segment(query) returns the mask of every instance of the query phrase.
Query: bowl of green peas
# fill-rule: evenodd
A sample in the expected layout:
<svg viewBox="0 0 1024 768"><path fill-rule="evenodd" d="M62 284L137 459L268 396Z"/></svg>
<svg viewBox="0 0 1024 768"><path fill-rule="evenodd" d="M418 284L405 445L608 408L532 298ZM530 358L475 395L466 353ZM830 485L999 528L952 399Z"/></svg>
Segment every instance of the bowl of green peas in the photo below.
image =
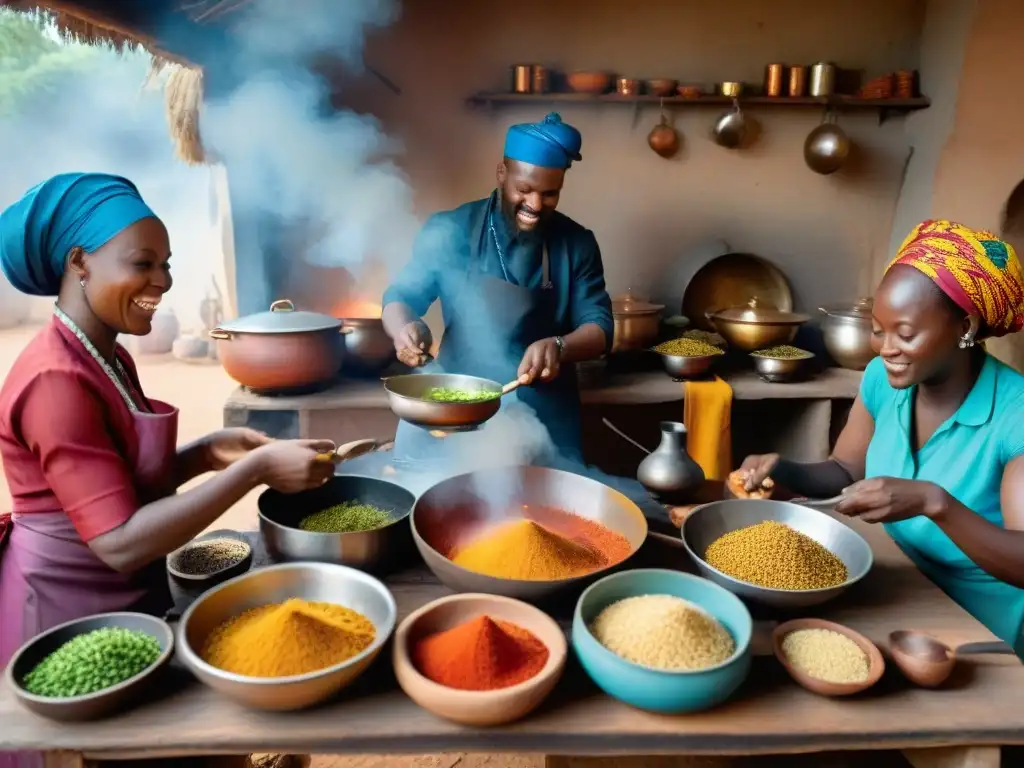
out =
<svg viewBox="0 0 1024 768"><path fill-rule="evenodd" d="M97 615L61 624L29 640L13 656L5 671L6 682L22 706L45 718L67 722L94 720L113 714L138 700L153 679L170 661L174 648L174 634L169 625L161 619L140 613L118 612Z"/></svg>

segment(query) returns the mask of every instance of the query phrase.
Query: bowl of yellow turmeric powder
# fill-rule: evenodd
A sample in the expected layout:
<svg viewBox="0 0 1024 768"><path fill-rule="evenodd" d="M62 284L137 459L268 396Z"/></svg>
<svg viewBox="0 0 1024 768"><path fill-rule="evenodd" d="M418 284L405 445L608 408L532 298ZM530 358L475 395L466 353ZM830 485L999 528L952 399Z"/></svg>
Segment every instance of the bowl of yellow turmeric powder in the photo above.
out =
<svg viewBox="0 0 1024 768"><path fill-rule="evenodd" d="M201 682L241 704L255 709L283 711L305 708L328 699L357 679L372 663L396 627L397 605L388 588L373 576L343 565L312 562L282 564L256 570L227 581L204 594L183 613L178 630L178 656Z"/></svg>
<svg viewBox="0 0 1024 768"><path fill-rule="evenodd" d="M627 562L641 546L647 537L647 521L639 507L624 495L595 480L569 472L534 466L512 466L482 470L447 478L420 495L412 511L412 536L425 563L443 584L459 592L476 592L532 600L586 585L590 581Z"/></svg>

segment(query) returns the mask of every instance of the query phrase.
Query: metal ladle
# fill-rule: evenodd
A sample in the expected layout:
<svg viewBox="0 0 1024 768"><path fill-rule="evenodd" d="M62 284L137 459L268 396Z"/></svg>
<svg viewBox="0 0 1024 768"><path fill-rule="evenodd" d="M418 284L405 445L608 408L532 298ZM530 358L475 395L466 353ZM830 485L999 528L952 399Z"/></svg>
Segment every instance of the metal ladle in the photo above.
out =
<svg viewBox="0 0 1024 768"><path fill-rule="evenodd" d="M734 99L732 110L720 116L713 127L713 138L721 146L731 149L739 148L746 136L747 130L746 119L740 107L738 99Z"/></svg>
<svg viewBox="0 0 1024 768"><path fill-rule="evenodd" d="M968 655L989 654L1014 655L1014 649L1004 642L976 642L963 644L954 649L926 633L909 630L893 631L889 636L890 649L893 660L907 678L912 682L922 687L929 688L937 687L947 680L952 673L958 657Z"/></svg>

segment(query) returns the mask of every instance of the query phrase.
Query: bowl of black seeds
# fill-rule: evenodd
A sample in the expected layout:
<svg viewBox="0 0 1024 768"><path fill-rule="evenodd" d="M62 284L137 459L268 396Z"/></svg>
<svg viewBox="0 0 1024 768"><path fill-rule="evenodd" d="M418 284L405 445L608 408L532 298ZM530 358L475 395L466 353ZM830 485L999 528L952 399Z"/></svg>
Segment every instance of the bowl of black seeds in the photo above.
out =
<svg viewBox="0 0 1024 768"><path fill-rule="evenodd" d="M62 624L29 640L12 657L5 671L6 683L22 706L43 717L66 722L93 720L113 714L161 687L152 685L156 676L170 661L174 647L174 633L166 622L146 614L120 612L91 616Z"/></svg>
<svg viewBox="0 0 1024 768"><path fill-rule="evenodd" d="M167 570L171 577L183 587L192 588L198 586L208 587L243 573L249 569L253 556L252 546L236 531L221 530L208 533L197 538L170 554L167 559Z"/></svg>

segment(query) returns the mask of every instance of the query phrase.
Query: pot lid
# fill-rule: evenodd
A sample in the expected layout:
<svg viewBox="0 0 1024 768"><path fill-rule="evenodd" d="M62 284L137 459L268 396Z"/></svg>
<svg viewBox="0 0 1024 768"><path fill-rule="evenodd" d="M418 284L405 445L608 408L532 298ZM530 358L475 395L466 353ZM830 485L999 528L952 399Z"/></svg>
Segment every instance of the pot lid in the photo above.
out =
<svg viewBox="0 0 1024 768"><path fill-rule="evenodd" d="M820 311L830 316L854 319L859 320L870 320L873 309L873 297L861 297L852 306L846 305L841 307L827 308L820 308Z"/></svg>
<svg viewBox="0 0 1024 768"><path fill-rule="evenodd" d="M708 314L712 319L755 324L800 324L806 322L809 318L804 315L779 310L775 307L759 305L758 299L754 297L749 300L745 306L735 307L712 311Z"/></svg>
<svg viewBox="0 0 1024 768"><path fill-rule="evenodd" d="M284 299L272 303L268 311L245 316L220 325L218 329L231 333L293 333L340 329L343 321L330 316L314 312L296 310L291 300Z"/></svg>
<svg viewBox="0 0 1024 768"><path fill-rule="evenodd" d="M635 314L659 312L665 308L664 305L648 303L645 299L636 297L629 288L626 293L618 296L613 299L612 304L613 313L618 314L627 314L631 313Z"/></svg>

